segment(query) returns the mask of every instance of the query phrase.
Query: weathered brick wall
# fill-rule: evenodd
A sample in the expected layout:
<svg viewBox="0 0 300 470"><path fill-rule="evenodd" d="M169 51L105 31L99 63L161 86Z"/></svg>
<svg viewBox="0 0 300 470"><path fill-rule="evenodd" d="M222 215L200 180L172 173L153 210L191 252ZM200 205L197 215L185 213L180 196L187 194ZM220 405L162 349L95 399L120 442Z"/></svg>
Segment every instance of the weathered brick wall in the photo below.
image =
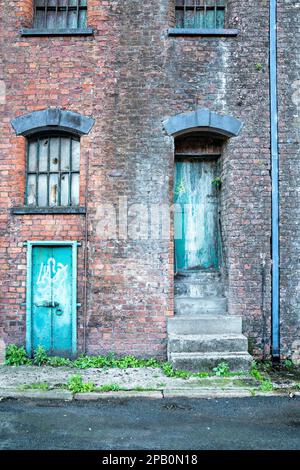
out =
<svg viewBox="0 0 300 470"><path fill-rule="evenodd" d="M93 117L96 121L93 131L81 140L81 199L84 204L84 169L89 155L88 196L89 271L86 338L89 352L105 352L132 353L142 356L166 357L166 317L173 314L173 259L172 234L163 240L101 239L102 219L98 207L104 203L119 207L119 197L128 198L128 204L171 204L173 196L174 142L164 131L161 121L175 114L204 107L240 118L246 124L240 136L229 141L223 156L222 215L228 280L229 314L243 314L245 329L257 354L262 351L263 311L268 325L270 320L270 206L268 76L268 2L229 0L228 26L241 28L239 37L219 38L167 37L167 29L174 25L174 0L155 0L143 2L133 0L89 1L88 25L95 28L95 37L22 38L19 34L20 25L28 25L25 2L0 0L3 15L2 46L5 54L4 75L7 94L2 116L1 163L1 261L3 269L1 330L9 341L24 342L25 324L25 274L26 249L22 243L28 239L71 239L84 240L84 216L75 215L11 216L9 208L23 203L25 154L23 137L15 137L9 121L22 113L51 106L61 106ZM83 245L79 250L79 302L83 303ZM262 259L266 260L263 310L262 305L261 270ZM83 347L83 311L79 308L80 346ZM135 216L132 207L129 221Z"/></svg>
<svg viewBox="0 0 300 470"><path fill-rule="evenodd" d="M300 136L300 85L299 76L300 58L299 53L300 27L299 23L300 7L299 1L291 0L278 0L278 66L279 106L279 147L280 169L280 219L281 265L280 276L281 298L281 346L282 354L300 359L300 267L299 262L300 236L299 229L300 197L299 188L300 166L299 162L300 152L299 148Z"/></svg>

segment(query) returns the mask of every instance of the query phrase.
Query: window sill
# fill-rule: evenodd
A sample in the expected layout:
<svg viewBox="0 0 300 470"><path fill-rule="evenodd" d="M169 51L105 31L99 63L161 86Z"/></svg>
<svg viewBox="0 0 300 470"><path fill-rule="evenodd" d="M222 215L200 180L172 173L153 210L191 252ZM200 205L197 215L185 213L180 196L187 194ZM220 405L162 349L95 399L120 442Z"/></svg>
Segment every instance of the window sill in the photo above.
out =
<svg viewBox="0 0 300 470"><path fill-rule="evenodd" d="M72 29L68 28L64 29L38 29L24 28L20 30L21 36L90 36L94 34L94 29L92 28L84 28Z"/></svg>
<svg viewBox="0 0 300 470"><path fill-rule="evenodd" d="M15 215L38 214L86 214L86 209L84 206L70 207L62 207L64 206L56 207L35 207L24 206L20 207L15 207L11 209L11 213Z"/></svg>
<svg viewBox="0 0 300 470"><path fill-rule="evenodd" d="M215 29L195 28L170 28L168 31L168 35L171 36L208 36L222 37L233 36L237 36L240 32L240 30L236 29Z"/></svg>

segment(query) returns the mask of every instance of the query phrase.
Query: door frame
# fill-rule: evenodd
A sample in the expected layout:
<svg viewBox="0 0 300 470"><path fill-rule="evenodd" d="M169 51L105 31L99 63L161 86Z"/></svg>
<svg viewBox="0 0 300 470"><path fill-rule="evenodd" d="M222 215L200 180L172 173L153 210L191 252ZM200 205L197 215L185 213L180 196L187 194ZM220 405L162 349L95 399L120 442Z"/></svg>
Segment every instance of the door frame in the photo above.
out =
<svg viewBox="0 0 300 470"><path fill-rule="evenodd" d="M199 161L204 161L206 160L215 161L218 169L220 164L220 159L222 154L221 152L211 153L204 153L194 154L186 152L179 153L175 151L174 156L174 184L175 182L175 170L177 161L182 161L191 159ZM218 196L218 205L217 212L218 210L217 233L217 245L218 263L218 267L214 268L215 270L219 270L223 262L223 253L222 240L220 240L220 228L219 224L220 210L220 205L219 194ZM177 265L177 259L176 255L174 223L175 219L175 212L173 212L173 246L174 268L174 277L181 273L195 272L196 271L186 269L182 270L178 270ZM175 193L174 190L175 188L173 186L173 205L174 203L174 197ZM211 270L211 268L207 268L207 270Z"/></svg>
<svg viewBox="0 0 300 470"><path fill-rule="evenodd" d="M44 241L26 241L27 251L27 268L26 291L26 350L29 355L33 354L32 345L32 309L31 311L32 303L32 249L36 246L53 246L57 247L64 246L70 246L72 249L72 298L71 302L72 322L72 355L77 354L77 253L78 241L73 241L48 240Z"/></svg>

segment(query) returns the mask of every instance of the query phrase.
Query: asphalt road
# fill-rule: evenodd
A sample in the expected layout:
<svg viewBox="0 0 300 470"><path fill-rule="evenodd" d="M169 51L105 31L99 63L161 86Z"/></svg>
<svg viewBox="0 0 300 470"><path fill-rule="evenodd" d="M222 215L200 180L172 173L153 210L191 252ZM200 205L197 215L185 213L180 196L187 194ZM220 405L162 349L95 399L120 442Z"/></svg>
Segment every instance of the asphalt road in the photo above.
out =
<svg viewBox="0 0 300 470"><path fill-rule="evenodd" d="M144 449L161 450L261 449L300 449L300 398L270 397L252 397L254 398L220 399L107 399L97 402L71 402L27 401L11 400L0 402L0 449L48 449L121 450Z"/></svg>

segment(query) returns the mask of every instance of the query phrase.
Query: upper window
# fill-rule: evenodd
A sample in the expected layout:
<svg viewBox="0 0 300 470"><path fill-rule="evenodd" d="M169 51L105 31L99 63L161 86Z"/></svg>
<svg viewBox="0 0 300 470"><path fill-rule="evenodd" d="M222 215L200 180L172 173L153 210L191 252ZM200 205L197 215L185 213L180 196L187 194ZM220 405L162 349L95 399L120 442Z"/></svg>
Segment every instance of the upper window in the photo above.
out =
<svg viewBox="0 0 300 470"><path fill-rule="evenodd" d="M35 5L34 28L37 29L57 30L72 29L77 29L86 28L87 24L87 0L35 0Z"/></svg>
<svg viewBox="0 0 300 470"><path fill-rule="evenodd" d="M226 0L176 0L176 28L217 29L225 28L225 20Z"/></svg>
<svg viewBox="0 0 300 470"><path fill-rule="evenodd" d="M62 134L41 134L28 138L27 153L27 173L26 196L26 202L27 206L42 207L75 206L79 206L79 188L80 154L80 145L79 138L72 135Z"/></svg>

